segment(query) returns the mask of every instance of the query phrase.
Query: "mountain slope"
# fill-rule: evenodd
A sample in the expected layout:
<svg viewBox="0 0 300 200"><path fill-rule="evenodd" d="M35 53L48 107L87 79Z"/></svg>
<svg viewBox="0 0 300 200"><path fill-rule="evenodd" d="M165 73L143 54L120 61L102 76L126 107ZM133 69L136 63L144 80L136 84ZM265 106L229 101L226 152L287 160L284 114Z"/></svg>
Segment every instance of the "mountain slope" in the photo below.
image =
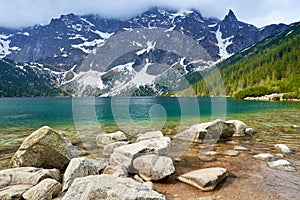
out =
<svg viewBox="0 0 300 200"><path fill-rule="evenodd" d="M22 66L14 64L13 62L6 60L0 60L0 97L22 97L27 96L25 97L38 96L62 96L67 94L55 86L55 79L49 72L38 69L41 66L33 65L35 64Z"/></svg>
<svg viewBox="0 0 300 200"><path fill-rule="evenodd" d="M259 86L266 86L269 92L281 92L285 93L294 92L299 92L300 58L300 23L294 23L292 27L272 37L266 39L236 54L230 58L218 64L223 82L226 90L226 94L231 96L244 89ZM211 75L193 85L198 95L209 95L209 94L205 81L207 82L213 79L216 74L211 74ZM218 88L214 88L211 95L217 95Z"/></svg>

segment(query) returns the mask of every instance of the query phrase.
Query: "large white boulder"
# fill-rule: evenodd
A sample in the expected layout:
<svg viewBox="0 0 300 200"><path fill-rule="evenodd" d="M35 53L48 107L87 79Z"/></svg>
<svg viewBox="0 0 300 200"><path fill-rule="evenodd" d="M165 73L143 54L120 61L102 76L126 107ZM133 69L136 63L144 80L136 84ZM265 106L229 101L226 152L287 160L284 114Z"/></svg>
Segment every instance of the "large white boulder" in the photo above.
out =
<svg viewBox="0 0 300 200"><path fill-rule="evenodd" d="M74 146L60 133L50 128L51 127L44 126L33 133L25 139L18 150L11 159L10 164L11 167L33 167L52 168L56 168L60 170L64 170L67 166L71 159L78 156L82 152Z"/></svg>
<svg viewBox="0 0 300 200"><path fill-rule="evenodd" d="M71 185L74 179L80 177L82 177L90 175L95 175L100 174L100 171L104 169L108 164L108 161L85 158L73 158L70 162L64 174L63 179L63 191L67 190Z"/></svg>
<svg viewBox="0 0 300 200"><path fill-rule="evenodd" d="M138 157L142 155L148 154L167 155L171 144L171 141L169 137L162 137L164 138L159 138L148 140L143 140L139 142L122 146L115 148L113 152L110 157L110 165L121 165L125 166L129 173L130 172L135 172L135 171L132 165L133 160Z"/></svg>
<svg viewBox="0 0 300 200"><path fill-rule="evenodd" d="M175 167L174 167L172 159L168 157L164 156L160 156L153 154L149 154L151 155L147 155L141 156L137 158L133 161L133 165L134 167L138 172L141 177L146 181L155 180L159 180L164 178L175 172Z"/></svg>
<svg viewBox="0 0 300 200"><path fill-rule="evenodd" d="M73 183L63 198L63 200L69 200L73 199L80 200L92 200L96 199L115 200L115 199L122 200L134 200L138 199L151 200L163 200L166 198L160 194L155 191L151 190L144 185L130 178L116 177L110 175L106 175L102 174L103 175L96 175L79 178L75 179Z"/></svg>

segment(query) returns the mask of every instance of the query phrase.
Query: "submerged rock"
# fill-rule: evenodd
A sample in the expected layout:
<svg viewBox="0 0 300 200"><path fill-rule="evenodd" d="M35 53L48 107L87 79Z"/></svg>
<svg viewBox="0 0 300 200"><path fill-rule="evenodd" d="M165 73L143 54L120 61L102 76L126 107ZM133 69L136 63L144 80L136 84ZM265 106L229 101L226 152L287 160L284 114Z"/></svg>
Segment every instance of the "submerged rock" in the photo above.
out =
<svg viewBox="0 0 300 200"><path fill-rule="evenodd" d="M258 154L253 156L254 158L265 161L275 161L276 159L276 157L270 154L264 153L260 154Z"/></svg>
<svg viewBox="0 0 300 200"><path fill-rule="evenodd" d="M159 180L164 178L175 172L175 167L174 167L172 159L168 157L164 156L160 156L152 154L151 155L147 155L141 156L137 158L133 161L133 165L134 167L138 172L141 177L146 181L155 180Z"/></svg>
<svg viewBox="0 0 300 200"><path fill-rule="evenodd" d="M247 135L251 135L250 136L258 132L254 129L252 128L246 128L245 131L246 136Z"/></svg>
<svg viewBox="0 0 300 200"><path fill-rule="evenodd" d="M33 133L25 139L18 150L12 158L10 162L10 167L33 167L52 168L56 168L60 170L64 170L67 166L71 159L78 156L82 152L74 146L60 133L50 128L51 127L44 126Z"/></svg>
<svg viewBox="0 0 300 200"><path fill-rule="evenodd" d="M120 141L126 141L127 139L126 134L124 132L118 131L117 132L104 134L101 134L96 137L96 141L98 145L103 145L112 143Z"/></svg>
<svg viewBox="0 0 300 200"><path fill-rule="evenodd" d="M45 169L30 167L23 167L19 168L15 168L3 170L0 171L0 189L8 186L15 185L35 185L41 181L42 180L47 178L51 178L56 180L59 181L61 180L61 175L59 170L55 169Z"/></svg>
<svg viewBox="0 0 300 200"><path fill-rule="evenodd" d="M35 200L33 199L40 200L47 200L52 199L58 195L62 188L62 185L57 181L53 179L48 179L45 179L33 187L28 190L23 194L23 198L26 200Z"/></svg>
<svg viewBox="0 0 300 200"><path fill-rule="evenodd" d="M72 185L67 192L63 198L63 200L68 200L72 199L81 200L106 199L108 200L113 199L125 200L148 199L163 200L166 198L161 194L160 194L155 191L151 190L141 183L137 182L130 178L115 177L108 175L92 175L94 176L89 176L75 179Z"/></svg>
<svg viewBox="0 0 300 200"><path fill-rule="evenodd" d="M300 129L300 126L298 125L293 125L292 127L296 129Z"/></svg>
<svg viewBox="0 0 300 200"><path fill-rule="evenodd" d="M225 153L225 155L232 156L236 156L240 153L238 151L234 150L227 150Z"/></svg>
<svg viewBox="0 0 300 200"><path fill-rule="evenodd" d="M91 159L85 158L73 158L70 162L64 174L63 179L63 191L67 190L71 185L75 178L82 177L90 175L95 175L100 174L100 171L104 169L108 164L108 161Z"/></svg>
<svg viewBox="0 0 300 200"><path fill-rule="evenodd" d="M228 176L228 171L224 168L208 168L206 169L202 169L190 172L182 175L178 177L179 180L183 182L191 185L200 189L204 191L210 191L214 190L214 189L218 183Z"/></svg>
<svg viewBox="0 0 300 200"><path fill-rule="evenodd" d="M296 171L296 168L295 167L291 165L291 163L286 160L280 159L280 160L269 162L267 163L270 168L278 169L279 170L292 172Z"/></svg>
<svg viewBox="0 0 300 200"><path fill-rule="evenodd" d="M244 147L240 146L236 146L235 145L234 150L239 151L248 151L248 149Z"/></svg>
<svg viewBox="0 0 300 200"><path fill-rule="evenodd" d="M162 137L164 138L160 138L148 140L143 140L139 142L122 146L120 147L115 148L113 153L111 154L110 159L110 164L113 165L121 165L125 166L128 171L131 172L135 172L135 171L132 165L133 160L138 157L144 155L148 154L167 155L171 144L171 140L167 137Z"/></svg>
<svg viewBox="0 0 300 200"><path fill-rule="evenodd" d="M276 143L275 148L280 150L281 152L285 154L289 154L292 153L292 152L287 145L283 144L277 144Z"/></svg>

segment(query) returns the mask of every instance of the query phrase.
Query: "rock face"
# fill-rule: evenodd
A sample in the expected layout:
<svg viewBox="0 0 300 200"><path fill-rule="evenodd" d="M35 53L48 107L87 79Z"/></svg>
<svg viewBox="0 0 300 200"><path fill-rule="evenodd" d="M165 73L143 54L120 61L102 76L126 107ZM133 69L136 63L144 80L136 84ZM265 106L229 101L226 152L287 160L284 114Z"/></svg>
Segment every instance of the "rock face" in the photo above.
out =
<svg viewBox="0 0 300 200"><path fill-rule="evenodd" d="M150 190L144 185L133 180L134 179L127 178L115 177L108 175L95 175L93 176L89 176L75 179L72 185L63 198L63 200L68 200L72 199L81 200L89 200L102 199L111 200L116 199L125 200L133 200L140 199L151 200L149 199L162 200L166 198L164 196L152 190Z"/></svg>
<svg viewBox="0 0 300 200"><path fill-rule="evenodd" d="M277 144L276 143L275 148L279 149L282 153L287 154L293 153L292 152L287 145L283 144Z"/></svg>
<svg viewBox="0 0 300 200"><path fill-rule="evenodd" d="M125 166L129 173L130 172L135 172L135 171L132 165L133 160L138 157L147 154L167 155L171 142L170 138L166 137L161 138L148 140L145 140L135 143L127 145L122 146L114 149L114 151L111 155L110 160L110 164L113 165L121 165Z"/></svg>
<svg viewBox="0 0 300 200"><path fill-rule="evenodd" d="M73 158L70 162L64 174L63 179L63 191L67 190L71 185L74 179L80 177L88 176L89 175L95 175L100 174L100 171L104 169L108 164L109 163L102 160L98 160L85 158Z"/></svg>
<svg viewBox="0 0 300 200"><path fill-rule="evenodd" d="M179 180L185 183L189 184L198 188L204 191L210 191L214 190L214 189L218 183L228 176L228 171L224 168L208 168L206 169L202 169L190 172L182 175L178 177Z"/></svg>
<svg viewBox="0 0 300 200"><path fill-rule="evenodd" d="M96 140L98 145L103 145L112 143L120 141L126 141L127 139L126 134L120 131L117 131L117 132L105 134L101 134L97 136Z"/></svg>
<svg viewBox="0 0 300 200"><path fill-rule="evenodd" d="M0 199L3 200L17 200L22 199L22 195L30 188L33 186L31 185L12 185L14 186L9 186L2 189L0 189Z"/></svg>
<svg viewBox="0 0 300 200"><path fill-rule="evenodd" d="M35 185L41 181L42 180L47 178L51 178L56 180L59 181L61 180L61 175L58 169L43 169L31 167L20 167L22 168L17 168L2 170L0 172L0 189L6 187L6 186L17 185Z"/></svg>
<svg viewBox="0 0 300 200"><path fill-rule="evenodd" d="M145 181L154 180L159 180L166 177L175 172L175 168L173 164L172 159L168 157L155 155L153 154L149 154L151 155L147 155L141 156L137 158L133 161L133 165L136 170L137 170L139 174Z"/></svg>
<svg viewBox="0 0 300 200"><path fill-rule="evenodd" d="M48 179L50 178L46 179L45 179L33 187L28 190L23 194L23 198L27 200L31 200L35 199L42 200L48 200L53 198L57 196L61 190L62 189L62 185L57 181L53 179Z"/></svg>
<svg viewBox="0 0 300 200"><path fill-rule="evenodd" d="M25 166L48 168L56 168L60 170L64 170L68 164L71 159L78 156L81 151L72 145L63 135L52 129L50 127L44 126L33 133L24 140L22 144L18 150L12 158L10 162L10 167L27 167Z"/></svg>
<svg viewBox="0 0 300 200"><path fill-rule="evenodd" d="M147 132L139 136L136 140L138 142L143 140L147 140L157 138L161 138L163 137L163 133L160 131L150 131L152 132Z"/></svg>
<svg viewBox="0 0 300 200"><path fill-rule="evenodd" d="M241 121L237 120L229 120L225 122L228 123L229 123L234 125L236 129L235 134L234 132L233 136L245 136L245 131L247 127L247 125Z"/></svg>
<svg viewBox="0 0 300 200"><path fill-rule="evenodd" d="M256 154L258 155L254 155L253 157L260 160L267 161L275 161L276 159L276 157L270 154Z"/></svg>
<svg viewBox="0 0 300 200"><path fill-rule="evenodd" d="M126 145L129 143L127 142L113 142L115 143L108 144L103 147L103 155L106 156L110 156L113 152L114 149L121 146Z"/></svg>
<svg viewBox="0 0 300 200"><path fill-rule="evenodd" d="M292 172L296 171L296 168L295 167L291 165L291 163L286 160L280 159L280 160L269 162L267 163L270 168L278 169L279 170Z"/></svg>

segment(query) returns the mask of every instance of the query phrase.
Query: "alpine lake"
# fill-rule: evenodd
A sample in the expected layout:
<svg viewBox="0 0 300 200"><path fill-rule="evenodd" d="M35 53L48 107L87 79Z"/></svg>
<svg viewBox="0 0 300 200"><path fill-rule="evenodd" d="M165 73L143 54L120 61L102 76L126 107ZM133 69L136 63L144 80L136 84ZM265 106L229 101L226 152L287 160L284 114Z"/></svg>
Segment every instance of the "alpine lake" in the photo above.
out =
<svg viewBox="0 0 300 200"><path fill-rule="evenodd" d="M258 131L251 136L239 137L233 137L229 140L216 143L213 148L219 154L208 160L200 160L199 154L202 144L196 141L191 143L187 148L182 149L180 143L176 143L176 148L180 154L180 159L174 161L176 173L164 180L155 183L155 189L165 195L167 199L196 199L202 196L213 196L217 199L243 199L248 196L248 199L300 199L300 102L286 102L241 101L230 98L214 97L111 97L97 98L0 98L0 169L7 169L11 157L17 150L25 138L34 131L43 126L48 126L60 132L74 144L85 151L85 156L94 157L101 157L101 150L96 145L92 135L113 132L120 130L126 133L133 142L137 134L149 131L161 130L164 135L172 138L192 125L217 119L230 120L234 119L242 121L249 127L253 128ZM183 173L205 167L222 167L227 168L230 174L225 181L218 185L215 191L205 193L193 187L178 181L176 177ZM287 172L268 168L266 162L254 159L253 155L260 153L269 153L274 155L280 153L274 146L276 144L285 144L294 152L284 157L298 170L294 172ZM235 145L243 146L249 151L240 152L238 156L231 157L221 153L227 150L232 150Z"/></svg>

